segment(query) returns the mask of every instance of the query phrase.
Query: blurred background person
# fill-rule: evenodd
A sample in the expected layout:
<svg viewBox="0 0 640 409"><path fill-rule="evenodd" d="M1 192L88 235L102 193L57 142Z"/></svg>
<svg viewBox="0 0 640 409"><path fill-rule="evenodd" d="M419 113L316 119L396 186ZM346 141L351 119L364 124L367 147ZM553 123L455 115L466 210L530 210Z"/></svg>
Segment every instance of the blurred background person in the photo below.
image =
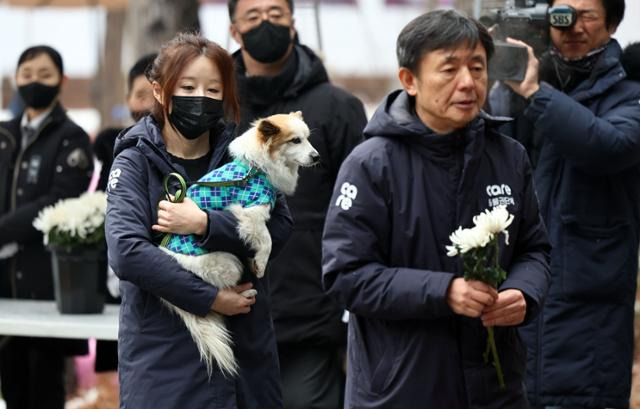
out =
<svg viewBox="0 0 640 409"><path fill-rule="evenodd" d="M147 70L152 64L158 53L151 53L140 58L131 68L128 74L127 85L126 104L131 116L131 119L136 122L149 113L153 107L154 102L152 86L146 76ZM101 163L100 177L96 189L105 191L108 180L109 171L113 160L113 151L117 135L124 129L122 128L107 128L99 133L96 137L93 146L93 150L96 157Z"/></svg>
<svg viewBox="0 0 640 409"><path fill-rule="evenodd" d="M151 112L154 103L153 88L146 76L148 70L152 65L158 53L154 53L143 56L129 70L127 81L126 104L134 123ZM117 371L118 364L117 351L117 342L113 341L97 340L94 368L97 375L98 391L97 401L118 402ZM101 162L100 174L96 189L106 191L109 173L113 159L113 154L116 137L124 128L107 128L97 135L93 144L93 150L95 157ZM118 278L110 268L104 290L107 303L120 303Z"/></svg>
<svg viewBox="0 0 640 409"><path fill-rule="evenodd" d="M53 284L50 255L43 245L42 234L31 225L39 211L63 198L78 196L88 188L93 168L89 137L81 128L68 118L59 102L59 95L65 81L62 56L51 47L41 45L28 48L20 55L15 76L16 86L26 107L21 115L10 121L0 123L0 243L4 272L0 286L0 296L20 299L53 300ZM0 374L3 398L9 409L63 408L65 400L65 354L86 354L87 341L62 340L41 338L11 337L0 350Z"/></svg>
<svg viewBox="0 0 640 409"><path fill-rule="evenodd" d="M339 167L345 157L361 140L366 118L362 103L351 94L332 85L322 62L310 48L298 43L293 14L293 0L229 0L230 34L242 48L234 54L237 70L241 110L240 133L248 128L253 120L276 113L287 113L300 110L311 131L310 143L319 151L322 163L319 167L301 169L296 194L286 199L295 223L293 233L280 255L271 262L268 273L279 356L285 408L341 408L344 383L343 353L346 342L346 326L341 320L344 308L324 293L321 283L321 235L327 209Z"/></svg>
<svg viewBox="0 0 640 409"><path fill-rule="evenodd" d="M634 42L636 43L629 44L624 50L620 61L627 74L627 79L636 81L640 81L640 42Z"/></svg>
<svg viewBox="0 0 640 409"><path fill-rule="evenodd" d="M612 36L624 17L625 0L554 0L550 6L570 6L576 10L577 22L568 29L550 28L551 46L538 62L530 48L527 72L522 82L507 82L492 93L491 104L495 114L516 116L516 120L505 130L527 147L535 169L535 180L542 213L548 228L553 248L551 258L551 287L544 309L538 320L522 330L528 345L527 389L531 403L536 407L587 408L629 408L634 338L634 312L640 231L640 186L637 175L640 169L640 84L625 79L626 74L621 64L621 47Z"/></svg>

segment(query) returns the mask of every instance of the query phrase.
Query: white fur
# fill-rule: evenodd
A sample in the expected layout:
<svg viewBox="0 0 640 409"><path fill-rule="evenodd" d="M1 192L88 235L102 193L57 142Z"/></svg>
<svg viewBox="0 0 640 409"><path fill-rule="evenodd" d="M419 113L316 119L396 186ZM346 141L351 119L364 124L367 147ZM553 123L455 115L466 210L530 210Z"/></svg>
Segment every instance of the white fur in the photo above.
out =
<svg viewBox="0 0 640 409"><path fill-rule="evenodd" d="M214 360L226 376L236 376L238 371L232 347L232 337L225 327L223 316L212 311L203 317L192 314L168 302L163 300L164 304L177 314L184 322L196 344L202 359L206 365L210 377L212 373L213 364ZM160 248L177 260L179 264L207 282L221 289L235 285L241 277L243 267L238 258L229 253L221 252L214 252L198 256L191 256L175 253L165 248Z"/></svg>
<svg viewBox="0 0 640 409"><path fill-rule="evenodd" d="M257 165L266 173L268 178L275 188L288 195L293 194L297 185L298 171L299 166L311 166L315 163L313 157L319 155L309 142L310 131L302 119L294 114L290 114L288 123L292 136L302 139L300 144L285 143L276 149L274 157L269 153L270 144L262 141L258 134L257 126L259 121L254 122L254 126L232 141L229 146L229 151L233 157Z"/></svg>
<svg viewBox="0 0 640 409"><path fill-rule="evenodd" d="M228 206L228 210L232 212L238 221L238 232L241 239L250 244L255 251L253 270L258 278L262 278L264 274L271 251L272 245L271 237L265 223L270 219L270 207L266 205L256 206L245 208L237 204Z"/></svg>
<svg viewBox="0 0 640 409"><path fill-rule="evenodd" d="M275 188L287 194L292 194L296 188L299 166L312 166L318 158L318 154L308 141L309 131L299 112L286 115L277 115L284 124L290 134L285 140L279 139L280 145L269 154L269 141L264 143L257 130L258 121L247 131L230 143L229 150L233 157L250 163L262 170ZM212 311L205 317L195 316L165 301L165 305L181 317L195 342L211 377L214 360L225 376L235 376L239 372L232 348L232 338L224 324L224 317ZM263 277L271 251L272 243L266 224L270 217L270 206L262 205L245 208L238 204L232 204L226 209L232 212L238 221L238 234L255 252L252 268L257 277ZM163 247L163 250L175 258L179 264L207 282L222 290L237 284L242 274L243 264L231 253L217 252L196 256L190 256L173 253ZM248 298L256 296L257 292L252 289L240 294ZM299 137L300 143L295 144L287 141Z"/></svg>

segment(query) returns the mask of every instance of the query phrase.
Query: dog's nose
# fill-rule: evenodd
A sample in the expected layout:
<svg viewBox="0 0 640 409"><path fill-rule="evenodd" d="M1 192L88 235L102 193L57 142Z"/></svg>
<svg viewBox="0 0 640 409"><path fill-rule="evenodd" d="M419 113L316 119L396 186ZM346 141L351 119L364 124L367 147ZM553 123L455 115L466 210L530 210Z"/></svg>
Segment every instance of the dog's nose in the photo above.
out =
<svg viewBox="0 0 640 409"><path fill-rule="evenodd" d="M310 155L312 160L313 164L316 164L320 162L320 155L316 152L317 153L313 153Z"/></svg>

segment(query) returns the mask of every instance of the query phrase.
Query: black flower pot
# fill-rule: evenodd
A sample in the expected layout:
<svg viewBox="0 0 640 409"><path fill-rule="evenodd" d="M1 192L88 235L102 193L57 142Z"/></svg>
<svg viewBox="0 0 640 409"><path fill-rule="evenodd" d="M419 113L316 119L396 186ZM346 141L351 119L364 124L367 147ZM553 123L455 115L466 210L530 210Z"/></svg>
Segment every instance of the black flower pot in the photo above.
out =
<svg viewBox="0 0 640 409"><path fill-rule="evenodd" d="M57 307L59 312L65 314L89 314L102 313L105 302L104 288L107 274L107 264L106 249L102 247L86 247L51 247L54 290Z"/></svg>

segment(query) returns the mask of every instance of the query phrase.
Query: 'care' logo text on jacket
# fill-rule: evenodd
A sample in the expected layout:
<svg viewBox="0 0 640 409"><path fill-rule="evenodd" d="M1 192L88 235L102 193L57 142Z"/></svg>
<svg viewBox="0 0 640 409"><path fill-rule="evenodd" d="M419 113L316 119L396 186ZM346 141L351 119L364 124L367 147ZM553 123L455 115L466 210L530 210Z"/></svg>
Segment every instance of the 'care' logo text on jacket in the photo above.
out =
<svg viewBox="0 0 640 409"><path fill-rule="evenodd" d="M496 185L487 185L486 192L488 196L488 207L495 207L501 205L515 205L515 202L512 196L512 190L508 185L504 184Z"/></svg>
<svg viewBox="0 0 640 409"><path fill-rule="evenodd" d="M356 186L346 182L342 184L340 191L341 195L338 198L335 205L340 207L346 211L350 209L353 203L357 196L358 190Z"/></svg>

